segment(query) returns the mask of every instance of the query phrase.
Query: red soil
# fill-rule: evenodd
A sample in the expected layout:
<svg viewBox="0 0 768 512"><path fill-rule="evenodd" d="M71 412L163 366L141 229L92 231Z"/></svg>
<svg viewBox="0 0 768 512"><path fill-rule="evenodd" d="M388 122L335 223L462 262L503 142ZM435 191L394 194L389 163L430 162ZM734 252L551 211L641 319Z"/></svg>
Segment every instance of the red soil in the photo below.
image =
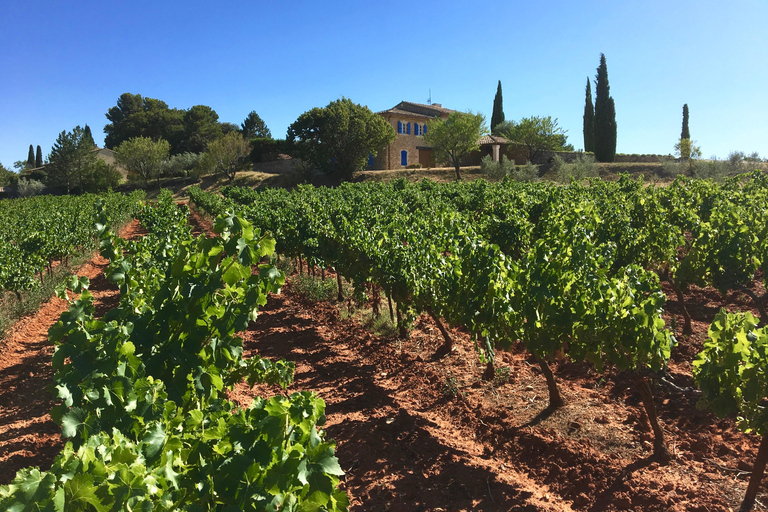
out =
<svg viewBox="0 0 768 512"><path fill-rule="evenodd" d="M482 369L473 345L462 329L452 329L457 349L438 361L431 356L442 342L438 329L426 315L418 319L409 340L377 337L350 320L341 320L333 303L309 303L292 292L290 282L280 295L272 295L257 320L242 334L247 353L295 361L296 380L287 391L314 390L327 402L325 431L337 442L337 455L346 474L341 483L352 501L352 510L435 511L481 510L498 511L636 510L641 511L735 511L743 496L758 443L756 436L742 434L735 428L733 419L719 420L711 414L696 409L697 396L659 383L653 390L673 460L662 466L651 457L652 436L638 396L629 378L610 369L600 376L588 364L558 363L553 365L566 405L553 413L547 409L547 388L542 374L519 346L497 357L497 367L509 368L510 381L496 386L481 379ZM61 446L57 429L46 413L53 403L49 393L51 349L44 336L65 306L55 298L34 315L19 322L10 336L0 344L0 483L8 483L17 469L30 465L48 467ZM692 387L691 362L706 336L706 328L723 301L715 291L694 289L686 297L694 322L694 336L680 338L670 363L671 377L679 387ZM105 262L98 258L79 272L91 276L97 301L114 301L116 292L99 279ZM231 397L246 405L252 396L282 393L280 388L238 386ZM673 292L668 294L668 322L675 318L678 331L683 327ZM726 306L746 310L750 305L739 296L732 296ZM762 488L755 510L763 510L768 497ZM193 223L206 231L205 221L193 213Z"/></svg>

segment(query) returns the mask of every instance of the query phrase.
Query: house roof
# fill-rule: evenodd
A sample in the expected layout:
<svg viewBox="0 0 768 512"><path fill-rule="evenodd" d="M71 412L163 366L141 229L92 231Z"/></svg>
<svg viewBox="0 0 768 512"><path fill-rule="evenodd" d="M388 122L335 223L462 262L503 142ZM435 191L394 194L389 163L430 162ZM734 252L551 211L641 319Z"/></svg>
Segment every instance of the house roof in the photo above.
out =
<svg viewBox="0 0 768 512"><path fill-rule="evenodd" d="M456 111L445 108L438 104L427 105L403 101L392 108L384 111L378 112L380 114L391 114L406 115L429 118L440 117L446 116Z"/></svg>
<svg viewBox="0 0 768 512"><path fill-rule="evenodd" d="M505 144L510 142L505 138L500 136L489 135L485 135L479 139L479 145L501 144Z"/></svg>

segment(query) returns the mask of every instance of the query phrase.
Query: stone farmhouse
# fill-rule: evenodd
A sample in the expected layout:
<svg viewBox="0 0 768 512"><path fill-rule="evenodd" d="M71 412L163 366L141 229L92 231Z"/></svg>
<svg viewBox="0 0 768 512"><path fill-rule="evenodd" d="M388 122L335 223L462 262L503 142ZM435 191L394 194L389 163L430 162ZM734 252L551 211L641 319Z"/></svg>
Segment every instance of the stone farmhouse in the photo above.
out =
<svg viewBox="0 0 768 512"><path fill-rule="evenodd" d="M448 109L439 104L428 105L403 101L392 108L378 113L392 126L396 133L396 138L392 143L380 150L375 157L371 156L368 162L368 168L372 170L397 169L412 166L431 167L442 166L445 162L436 162L435 150L426 144L423 137L427 131L427 121L437 117L447 118L454 110ZM480 150L467 156L463 165L479 165L481 158L485 155L492 155L494 161L498 161L501 154L506 154L513 159L520 159L519 151L515 151L504 137L486 135L480 139Z"/></svg>
<svg viewBox="0 0 768 512"><path fill-rule="evenodd" d="M369 168L378 170L383 169L396 169L418 164L422 167L435 167L435 150L424 143L423 136L426 132L426 122L436 117L446 118L454 111L443 107L439 104L426 105L402 101L394 107L378 113L392 126L397 135L393 142L378 152L377 157L369 159Z"/></svg>

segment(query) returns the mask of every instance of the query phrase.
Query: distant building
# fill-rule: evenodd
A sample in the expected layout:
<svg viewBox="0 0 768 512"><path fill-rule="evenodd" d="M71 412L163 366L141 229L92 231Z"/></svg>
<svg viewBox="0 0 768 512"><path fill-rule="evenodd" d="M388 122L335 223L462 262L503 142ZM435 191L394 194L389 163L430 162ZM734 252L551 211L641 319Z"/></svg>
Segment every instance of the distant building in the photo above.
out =
<svg viewBox="0 0 768 512"><path fill-rule="evenodd" d="M379 112L393 128L397 135L394 141L382 149L376 156L369 159L368 169L395 169L404 168L410 165L419 164L423 167L435 167L435 153L433 148L425 144L423 136L427 131L427 121L437 117L446 118L454 111L443 107L439 104L428 105L408 102L403 101L391 109Z"/></svg>
<svg viewBox="0 0 768 512"><path fill-rule="evenodd" d="M455 111L443 107L439 104L427 105L403 101L391 109L379 112L395 130L397 135L394 141L383 149L374 157L369 158L368 169L376 170L391 169L399 169L418 164L422 167L444 166L446 162L436 162L435 150L424 142L423 137L427 132L427 121L436 118L446 118ZM502 154L521 163L526 162L520 148L500 136L486 135L479 140L480 149L462 159L462 165L480 165L481 158L486 155L491 155L494 161L498 161Z"/></svg>

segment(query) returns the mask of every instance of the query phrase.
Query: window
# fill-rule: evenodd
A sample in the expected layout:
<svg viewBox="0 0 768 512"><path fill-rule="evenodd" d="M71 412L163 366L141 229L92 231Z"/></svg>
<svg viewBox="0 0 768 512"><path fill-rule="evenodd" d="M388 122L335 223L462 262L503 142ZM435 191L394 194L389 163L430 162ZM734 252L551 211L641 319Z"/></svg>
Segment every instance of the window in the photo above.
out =
<svg viewBox="0 0 768 512"><path fill-rule="evenodd" d="M409 123L411 122L407 123L407 134L410 134L411 132L411 123Z"/></svg>
<svg viewBox="0 0 768 512"><path fill-rule="evenodd" d="M398 133L402 134L403 132L403 123L400 121L398 121L398 127L397 129Z"/></svg>
<svg viewBox="0 0 768 512"><path fill-rule="evenodd" d="M406 166L408 165L408 161L407 152L406 150L402 150L401 153L401 164L402 166Z"/></svg>
<svg viewBox="0 0 768 512"><path fill-rule="evenodd" d="M417 123L415 123L414 126L414 135L420 135L419 131L420 129L420 125Z"/></svg>
<svg viewBox="0 0 768 512"><path fill-rule="evenodd" d="M425 124L423 128L423 134L425 135L427 132L427 125Z"/></svg>
<svg viewBox="0 0 768 512"><path fill-rule="evenodd" d="M371 168L374 166L374 155L371 153L369 153L368 160L368 167Z"/></svg>

